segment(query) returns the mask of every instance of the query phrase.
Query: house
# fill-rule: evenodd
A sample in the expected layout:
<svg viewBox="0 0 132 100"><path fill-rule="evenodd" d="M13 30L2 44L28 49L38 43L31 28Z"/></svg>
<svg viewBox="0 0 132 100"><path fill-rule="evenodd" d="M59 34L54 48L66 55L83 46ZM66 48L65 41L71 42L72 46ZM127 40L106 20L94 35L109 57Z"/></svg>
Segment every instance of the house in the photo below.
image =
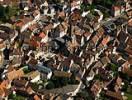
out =
<svg viewBox="0 0 132 100"><path fill-rule="evenodd" d="M40 72L38 71L33 71L29 73L24 76L28 78L32 80L31 81L32 83L37 82L40 80Z"/></svg>
<svg viewBox="0 0 132 100"><path fill-rule="evenodd" d="M73 73L69 73L64 71L54 71L53 74L54 76L59 77L65 77L70 78L72 74Z"/></svg>
<svg viewBox="0 0 132 100"><path fill-rule="evenodd" d="M20 78L20 77L24 76L24 73L22 69L18 69L20 70L14 70L6 74L8 80L11 81L14 79Z"/></svg>
<svg viewBox="0 0 132 100"><path fill-rule="evenodd" d="M32 31L39 27L40 26L36 23L28 27L30 31Z"/></svg>
<svg viewBox="0 0 132 100"><path fill-rule="evenodd" d="M81 19L81 15L79 10L77 9L75 9L71 15L71 20L73 23L74 25L76 22L76 21Z"/></svg>
<svg viewBox="0 0 132 100"><path fill-rule="evenodd" d="M0 53L0 67L3 62L3 56L1 50Z"/></svg>
<svg viewBox="0 0 132 100"><path fill-rule="evenodd" d="M97 36L100 37L106 32L104 30L103 27L100 27L97 31Z"/></svg>
<svg viewBox="0 0 132 100"><path fill-rule="evenodd" d="M109 54L108 56L111 61L111 62L116 63L119 63L117 62L118 60L121 56L121 55L117 54L119 55L115 54Z"/></svg>
<svg viewBox="0 0 132 100"><path fill-rule="evenodd" d="M132 65L132 57L129 57L128 60L129 64Z"/></svg>
<svg viewBox="0 0 132 100"><path fill-rule="evenodd" d="M7 80L3 80L3 81L0 85L0 99L3 98L8 97L8 96L11 92L12 91L8 89L9 87L9 81Z"/></svg>
<svg viewBox="0 0 132 100"><path fill-rule="evenodd" d="M98 61L94 66L94 68L98 68L103 66L104 65L100 62L102 61Z"/></svg>
<svg viewBox="0 0 132 100"><path fill-rule="evenodd" d="M127 30L128 34L132 35L132 26L130 26L130 23L127 27Z"/></svg>
<svg viewBox="0 0 132 100"><path fill-rule="evenodd" d="M32 57L28 59L30 60L27 61L27 64L29 65L29 69L30 68L33 70L37 69L36 68L36 66L38 62L35 58Z"/></svg>
<svg viewBox="0 0 132 100"><path fill-rule="evenodd" d="M113 16L120 16L121 14L121 6L116 6L115 4L112 8L112 12Z"/></svg>
<svg viewBox="0 0 132 100"><path fill-rule="evenodd" d="M14 87L15 94L16 93L19 95L26 97L30 97L34 92L34 90L30 87L32 86L29 86L25 87Z"/></svg>
<svg viewBox="0 0 132 100"><path fill-rule="evenodd" d="M3 42L3 38L0 42L0 50L4 49L5 47L6 46L4 40Z"/></svg>
<svg viewBox="0 0 132 100"><path fill-rule="evenodd" d="M131 19L132 14L132 10L130 9L131 10L127 10L127 14Z"/></svg>
<svg viewBox="0 0 132 100"><path fill-rule="evenodd" d="M107 36L103 38L102 42L101 42L104 47L107 46L108 43L110 42L111 38L110 36Z"/></svg>
<svg viewBox="0 0 132 100"><path fill-rule="evenodd" d="M128 32L131 36L132 34L132 21L131 17L128 21L128 25L126 27L127 31L126 29L127 34Z"/></svg>
<svg viewBox="0 0 132 100"><path fill-rule="evenodd" d="M106 56L104 58L103 56L100 60L100 61L103 65L107 65L106 64L111 62L109 58Z"/></svg>
<svg viewBox="0 0 132 100"><path fill-rule="evenodd" d="M115 92L107 90L105 93L105 95L106 95L112 98L113 99L119 100L123 100L123 98L121 94L121 92Z"/></svg>
<svg viewBox="0 0 132 100"><path fill-rule="evenodd" d="M13 86L21 88L22 87L27 87L29 83L27 80L18 79L14 79L12 82Z"/></svg>
<svg viewBox="0 0 132 100"><path fill-rule="evenodd" d="M90 90L91 90L91 91L95 98L97 96L98 98L100 91L101 93L102 86L101 82L97 80L92 86Z"/></svg>
<svg viewBox="0 0 132 100"><path fill-rule="evenodd" d="M131 26L132 26L132 19L128 20L128 25Z"/></svg>
<svg viewBox="0 0 132 100"><path fill-rule="evenodd" d="M50 79L52 75L52 72L51 68L49 68L39 64L37 64L36 68L40 73L41 71L41 75L39 76L36 77L40 78L40 76L43 78L46 78ZM51 67L51 66L50 65L50 67Z"/></svg>
<svg viewBox="0 0 132 100"><path fill-rule="evenodd" d="M120 90L122 87L122 79L119 77L117 77L116 82L114 89L116 92L120 91Z"/></svg>
<svg viewBox="0 0 132 100"><path fill-rule="evenodd" d="M132 70L129 62L127 60L122 66L122 72L127 74L128 76L132 77Z"/></svg>
<svg viewBox="0 0 132 100"><path fill-rule="evenodd" d="M14 26L21 27L25 24L24 23L20 18L19 20L15 20Z"/></svg>
<svg viewBox="0 0 132 100"><path fill-rule="evenodd" d="M92 40L94 44L95 45L96 45L99 39L99 38L96 34L92 39Z"/></svg>
<svg viewBox="0 0 132 100"><path fill-rule="evenodd" d="M126 53L130 55L132 55L132 47L131 47L128 45L125 49Z"/></svg>
<svg viewBox="0 0 132 100"><path fill-rule="evenodd" d="M35 95L34 98L34 100L41 100L39 96L37 95Z"/></svg>
<svg viewBox="0 0 132 100"><path fill-rule="evenodd" d="M126 10L131 10L131 0L127 0L126 5Z"/></svg>
<svg viewBox="0 0 132 100"><path fill-rule="evenodd" d="M97 51L101 51L104 47L104 46L101 42L97 48Z"/></svg>

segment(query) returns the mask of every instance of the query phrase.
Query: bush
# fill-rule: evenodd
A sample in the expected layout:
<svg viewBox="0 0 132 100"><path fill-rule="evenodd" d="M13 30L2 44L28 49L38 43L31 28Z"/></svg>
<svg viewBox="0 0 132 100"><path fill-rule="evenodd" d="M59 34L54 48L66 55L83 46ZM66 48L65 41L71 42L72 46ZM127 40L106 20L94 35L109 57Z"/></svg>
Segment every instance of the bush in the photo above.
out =
<svg viewBox="0 0 132 100"><path fill-rule="evenodd" d="M29 73L31 71L27 68L29 67L25 67L23 70L25 74Z"/></svg>
<svg viewBox="0 0 132 100"><path fill-rule="evenodd" d="M11 6L3 7L1 4L0 6L0 21L3 22L8 22L12 16L14 16L18 15L19 11L20 11L18 7L16 6L9 7Z"/></svg>
<svg viewBox="0 0 132 100"><path fill-rule="evenodd" d="M46 89L51 89L55 88L55 86L53 82L51 81L49 81L45 83L44 86Z"/></svg>
<svg viewBox="0 0 132 100"><path fill-rule="evenodd" d="M111 68L109 69L115 72L116 71L118 71L118 66L116 64L112 63L108 63L107 67Z"/></svg>

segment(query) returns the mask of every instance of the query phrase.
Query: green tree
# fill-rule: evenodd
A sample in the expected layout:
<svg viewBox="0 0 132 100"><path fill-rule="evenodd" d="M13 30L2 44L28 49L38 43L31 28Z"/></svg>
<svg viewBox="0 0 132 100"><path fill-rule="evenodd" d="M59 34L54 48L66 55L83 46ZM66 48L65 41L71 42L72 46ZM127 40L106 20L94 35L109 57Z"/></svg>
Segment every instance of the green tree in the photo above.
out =
<svg viewBox="0 0 132 100"><path fill-rule="evenodd" d="M0 6L0 21L3 22L8 22L12 16L16 16L19 12L20 11L18 7L16 6L14 6L10 7L12 6L7 6L5 7L1 5Z"/></svg>
<svg viewBox="0 0 132 100"><path fill-rule="evenodd" d="M44 86L46 89L51 89L55 88L55 86L53 82L51 81L49 81L45 83Z"/></svg>

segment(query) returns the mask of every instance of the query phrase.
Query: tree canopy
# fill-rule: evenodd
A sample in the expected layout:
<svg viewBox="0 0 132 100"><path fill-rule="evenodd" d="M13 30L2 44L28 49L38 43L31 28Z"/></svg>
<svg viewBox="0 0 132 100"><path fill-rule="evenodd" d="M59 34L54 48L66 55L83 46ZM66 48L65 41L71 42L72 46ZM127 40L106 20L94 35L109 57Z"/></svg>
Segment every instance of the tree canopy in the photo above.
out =
<svg viewBox="0 0 132 100"><path fill-rule="evenodd" d="M9 21L12 16L16 16L18 14L19 10L19 8L15 6L10 7L12 6L5 6L5 7L1 5L0 6L0 20L1 22L5 22Z"/></svg>

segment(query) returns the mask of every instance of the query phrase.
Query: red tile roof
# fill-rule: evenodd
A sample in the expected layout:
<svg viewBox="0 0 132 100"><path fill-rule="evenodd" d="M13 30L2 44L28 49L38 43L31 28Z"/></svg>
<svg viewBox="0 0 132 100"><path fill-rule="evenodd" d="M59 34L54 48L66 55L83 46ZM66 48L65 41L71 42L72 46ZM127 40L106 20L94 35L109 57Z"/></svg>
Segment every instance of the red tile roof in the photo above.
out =
<svg viewBox="0 0 132 100"><path fill-rule="evenodd" d="M41 32L39 35L39 37L43 38L47 35L43 32Z"/></svg>
<svg viewBox="0 0 132 100"><path fill-rule="evenodd" d="M4 80L0 85L0 96L2 96L3 97L8 95L8 94L7 91L8 93L7 89L8 85L9 85L9 81L8 80Z"/></svg>
<svg viewBox="0 0 132 100"><path fill-rule="evenodd" d="M102 43L104 46L108 44L107 43L110 41L110 37L108 36L102 40Z"/></svg>
<svg viewBox="0 0 132 100"><path fill-rule="evenodd" d="M36 94L34 97L34 100L41 100Z"/></svg>

